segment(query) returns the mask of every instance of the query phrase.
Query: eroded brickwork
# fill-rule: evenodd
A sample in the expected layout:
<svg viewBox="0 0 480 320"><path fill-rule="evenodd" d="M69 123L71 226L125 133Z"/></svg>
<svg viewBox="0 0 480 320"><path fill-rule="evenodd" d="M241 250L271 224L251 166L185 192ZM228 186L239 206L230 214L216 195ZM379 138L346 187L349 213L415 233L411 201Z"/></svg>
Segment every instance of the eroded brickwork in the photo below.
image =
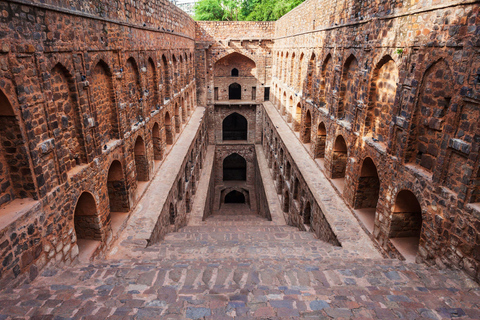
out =
<svg viewBox="0 0 480 320"><path fill-rule="evenodd" d="M273 101L287 122L292 122L292 129L300 132L300 139L321 168L329 176L352 208L369 211L372 237L393 257L405 254L394 243L398 239L410 239L418 243L417 261L463 269L474 278L480 279L480 233L478 196L480 96L479 85L479 7L477 3L446 1L434 3L419 1L382 2L309 0L276 22L273 52ZM402 202L409 202L414 207L402 208ZM302 121L299 127L294 123L299 117ZM291 74L302 74L299 80ZM304 132L312 136L305 140Z"/></svg>
<svg viewBox="0 0 480 320"><path fill-rule="evenodd" d="M193 60L195 25L192 19L167 1L118 1L113 3L106 1L45 1L22 5L7 1L0 2L0 114L1 140L0 175L2 221L0 239L1 277L3 281L34 279L40 270L48 264L69 264L80 255L82 259L86 241L94 240L93 247L89 246L87 258L102 254L118 234L123 212L131 212L145 188L140 182L149 180L177 139L196 105ZM183 192L191 194L196 187L189 175ZM177 205L179 226L184 219L183 203ZM198 178L198 161L191 159L195 165L192 170ZM206 146L193 143L195 154ZM169 230L169 223L160 232ZM172 120L178 130L172 130Z"/></svg>

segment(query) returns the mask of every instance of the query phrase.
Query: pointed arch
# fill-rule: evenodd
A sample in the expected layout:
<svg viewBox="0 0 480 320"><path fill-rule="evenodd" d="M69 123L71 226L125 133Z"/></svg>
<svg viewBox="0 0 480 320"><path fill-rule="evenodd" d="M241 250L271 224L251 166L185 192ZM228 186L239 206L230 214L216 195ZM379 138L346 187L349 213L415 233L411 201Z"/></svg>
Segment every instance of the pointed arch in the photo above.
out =
<svg viewBox="0 0 480 320"><path fill-rule="evenodd" d="M107 64L102 60L100 60L93 69L91 85L92 91L92 98L95 109L98 128L99 142L102 147L104 145L109 141L113 139L119 139L119 126L113 85L112 74Z"/></svg>
<svg viewBox="0 0 480 320"><path fill-rule="evenodd" d="M303 130L302 134L301 139L303 143L310 143L311 141L311 125L312 119L311 115L310 110L307 110L304 120Z"/></svg>
<svg viewBox="0 0 480 320"><path fill-rule="evenodd" d="M331 91L331 90L333 83L334 72L333 67L333 59L330 53L326 57L322 66L321 75L320 87L319 94L319 103L325 105L327 100L327 96Z"/></svg>
<svg viewBox="0 0 480 320"><path fill-rule="evenodd" d="M170 99L171 90L170 81L170 77L169 66L168 61L165 55L162 55L162 59L163 79L163 94L165 99L168 100Z"/></svg>
<svg viewBox="0 0 480 320"><path fill-rule="evenodd" d="M159 107L158 89L158 85L156 68L153 59L149 58L147 62L147 72L146 79L147 84L146 88L148 97L147 102L147 107L149 111L153 111L157 109L157 104Z"/></svg>
<svg viewBox="0 0 480 320"><path fill-rule="evenodd" d="M348 148L345 140L342 135L338 135L336 139L334 145L333 151L332 166L332 179L343 178L345 177L346 168L348 155Z"/></svg>
<svg viewBox="0 0 480 320"><path fill-rule="evenodd" d="M119 212L128 212L130 209L130 205L129 201L128 192L125 176L121 162L115 159L111 164L108 172L107 179L107 188L108 192L109 204L110 213Z"/></svg>
<svg viewBox="0 0 480 320"><path fill-rule="evenodd" d="M432 173L435 166L441 149L442 149L444 121L450 105L453 94L453 90L455 82L453 75L447 63L442 58L428 68L424 75L420 88L415 111L413 117L409 135L408 145L406 153L406 162L410 162L419 165Z"/></svg>
<svg viewBox="0 0 480 320"><path fill-rule="evenodd" d="M316 74L316 57L315 53L312 53L308 63L307 72L306 94L306 96L309 98L315 97L315 93L314 80L317 75Z"/></svg>
<svg viewBox="0 0 480 320"><path fill-rule="evenodd" d="M222 123L222 132L224 141L231 140L248 140L248 122L246 118L238 113L234 112L225 118Z"/></svg>
<svg viewBox="0 0 480 320"><path fill-rule="evenodd" d="M297 78L295 86L297 90L297 92L303 91L304 75L303 76L304 70L304 61L303 63L304 57L304 53L301 53L298 64L299 64L297 69L298 71L298 78Z"/></svg>
<svg viewBox="0 0 480 320"><path fill-rule="evenodd" d="M242 98L242 88L240 84L236 83L233 83L229 85L229 100L241 100Z"/></svg>
<svg viewBox="0 0 480 320"><path fill-rule="evenodd" d="M28 162L27 141L23 136L18 118L8 97L0 89L0 184L0 206L16 199L25 198L36 198L36 194L31 170Z"/></svg>
<svg viewBox="0 0 480 320"><path fill-rule="evenodd" d="M154 156L154 160L155 160L159 161L163 159L163 151L161 135L160 131L160 127L157 122L155 122L152 128L152 137Z"/></svg>
<svg viewBox="0 0 480 320"><path fill-rule="evenodd" d="M300 102L298 102L296 106L295 111L294 119L293 128L295 132L299 132L301 128L302 114L302 106Z"/></svg>
<svg viewBox="0 0 480 320"><path fill-rule="evenodd" d="M358 68L358 61L354 55L350 55L346 60L343 69L340 90L340 99L338 104L337 115L338 119L345 119L350 122L353 122L354 118L354 107L356 103L357 97L357 87L358 79L356 75Z"/></svg>
<svg viewBox="0 0 480 320"><path fill-rule="evenodd" d="M64 66L59 63L51 70L52 88L52 94L54 106L50 112L51 115L56 115L59 123L57 124L61 130L61 137L57 140L63 142L58 144L62 151L59 154L60 165L64 166L66 172L81 164L87 163L86 151L84 142L82 120L80 109L76 97L76 92L74 79Z"/></svg>
<svg viewBox="0 0 480 320"><path fill-rule="evenodd" d="M247 163L244 157L243 157L237 153L233 153L227 157L223 161L223 181L247 181Z"/></svg>
<svg viewBox="0 0 480 320"><path fill-rule="evenodd" d="M126 88L128 93L127 96L130 97L130 102L132 106L128 112L128 118L132 124L137 122L144 118L143 113L141 102L140 98L141 99L143 95L141 88L140 76L138 66L134 58L130 57L126 63Z"/></svg>
<svg viewBox="0 0 480 320"><path fill-rule="evenodd" d="M396 197L393 209L391 223L389 233L389 237L394 245L402 254L408 260L414 260L419 248L420 238L422 231L422 209L420 203L414 193L409 190L405 189L399 192Z"/></svg>
<svg viewBox="0 0 480 320"><path fill-rule="evenodd" d="M399 77L398 69L394 60L388 55L381 59L375 68L372 77L369 95L368 109L365 126L366 132L381 142L387 141L389 136L389 126L393 119L393 109L396 95L397 85Z"/></svg>
<svg viewBox="0 0 480 320"><path fill-rule="evenodd" d="M327 137L327 133L325 125L322 121L318 126L317 129L317 133L315 151L315 157L316 159L320 159L325 158L326 143Z"/></svg>
<svg viewBox="0 0 480 320"><path fill-rule="evenodd" d="M164 125L165 129L166 141L167 146L171 146L173 144L174 138L174 129L172 128L172 124L171 117L168 111L165 114Z"/></svg>
<svg viewBox="0 0 480 320"><path fill-rule="evenodd" d="M149 181L149 165L146 153L145 143L142 137L138 136L135 142L134 149L134 154L136 171L137 181Z"/></svg>

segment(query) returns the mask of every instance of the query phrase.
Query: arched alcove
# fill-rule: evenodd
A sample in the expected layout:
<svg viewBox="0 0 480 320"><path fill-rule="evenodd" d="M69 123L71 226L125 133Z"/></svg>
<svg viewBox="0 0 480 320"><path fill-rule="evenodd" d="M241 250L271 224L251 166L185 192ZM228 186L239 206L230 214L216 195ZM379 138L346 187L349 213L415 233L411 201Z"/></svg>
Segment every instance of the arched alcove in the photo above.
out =
<svg viewBox="0 0 480 320"><path fill-rule="evenodd" d="M229 100L241 100L242 98L242 88L240 84L236 83L231 83L233 84L229 85Z"/></svg>
<svg viewBox="0 0 480 320"><path fill-rule="evenodd" d="M336 139L334 144L332 162L332 179L343 178L345 177L346 168L348 155L348 149L344 139L340 134Z"/></svg>
<svg viewBox="0 0 480 320"><path fill-rule="evenodd" d="M32 174L28 160L28 155L26 151L26 141L23 137L20 127L20 123L15 115L13 108L5 94L0 89L0 182L0 206L17 198L34 198L36 197Z"/></svg>
<svg viewBox="0 0 480 320"><path fill-rule="evenodd" d="M170 116L169 112L167 112L165 113L165 117L164 124L165 128L166 142L167 146L171 146L173 143L174 138L174 134L172 126L171 116Z"/></svg>
<svg viewBox="0 0 480 320"><path fill-rule="evenodd" d="M288 213L290 209L290 197L287 189L284 193L283 202L283 208L282 208L284 212Z"/></svg>
<svg viewBox="0 0 480 320"><path fill-rule="evenodd" d="M99 220L96 203L95 199L91 193L87 192L83 192L78 199L75 207L74 214L74 223L76 235L77 239L96 240L100 241L102 238L101 226Z"/></svg>
<svg viewBox="0 0 480 320"><path fill-rule="evenodd" d="M310 110L307 110L304 121L304 125L301 139L303 143L310 143L311 141L311 125L312 119L311 115Z"/></svg>
<svg viewBox="0 0 480 320"><path fill-rule="evenodd" d="M318 159L323 159L325 156L326 143L327 133L325 125L322 121L318 126L317 131L316 143L315 148L315 158Z"/></svg>
<svg viewBox="0 0 480 320"><path fill-rule="evenodd" d="M421 206L415 194L408 190L402 190L397 195L393 209L389 235L389 237L394 245L405 258L409 261L415 261L415 258L418 251L422 227L422 211Z"/></svg>
<svg viewBox="0 0 480 320"><path fill-rule="evenodd" d="M96 113L96 117L98 124L98 132L100 143L103 147L110 139L119 139L119 132L115 96L113 85L112 75L109 67L104 61L100 60L96 65L92 72L91 91Z"/></svg>
<svg viewBox="0 0 480 320"><path fill-rule="evenodd" d="M169 219L170 225L175 225L176 215L176 211L174 206L173 203L170 203L169 210Z"/></svg>
<svg viewBox="0 0 480 320"><path fill-rule="evenodd" d="M247 165L246 159L236 153L234 153L224 159L223 164L223 181L246 181L247 175L246 173Z"/></svg>
<svg viewBox="0 0 480 320"><path fill-rule="evenodd" d="M226 117L223 121L222 126L223 136L223 140L247 140L248 134L248 123L245 117L237 113L233 113Z"/></svg>
<svg viewBox="0 0 480 320"><path fill-rule="evenodd" d="M107 185L109 201L110 212L128 212L130 208L127 187L123 170L121 163L117 159L111 163L108 173L107 181Z"/></svg>
<svg viewBox="0 0 480 320"><path fill-rule="evenodd" d="M146 154L145 144L143 138L139 136L138 136L135 143L134 150L135 163L137 178L138 181L148 181L149 179L149 167L148 160Z"/></svg>
<svg viewBox="0 0 480 320"><path fill-rule="evenodd" d="M231 76L234 77L238 77L239 75L239 70L237 68L233 68L231 71Z"/></svg>
<svg viewBox="0 0 480 320"><path fill-rule="evenodd" d="M163 159L163 154L162 141L160 132L160 128L158 124L156 122L152 128L152 137L154 156L154 160L158 161Z"/></svg>
<svg viewBox="0 0 480 320"><path fill-rule="evenodd" d="M303 223L308 226L311 225L311 205L309 201L308 200L303 211Z"/></svg>

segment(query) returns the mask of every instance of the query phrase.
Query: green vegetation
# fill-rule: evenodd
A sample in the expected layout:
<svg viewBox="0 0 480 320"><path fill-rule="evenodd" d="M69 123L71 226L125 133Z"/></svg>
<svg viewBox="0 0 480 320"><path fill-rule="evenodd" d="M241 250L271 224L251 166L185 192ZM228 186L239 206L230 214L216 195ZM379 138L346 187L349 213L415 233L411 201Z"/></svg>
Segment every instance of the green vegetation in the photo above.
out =
<svg viewBox="0 0 480 320"><path fill-rule="evenodd" d="M195 19L202 21L275 21L304 1L305 0L199 0L195 6Z"/></svg>

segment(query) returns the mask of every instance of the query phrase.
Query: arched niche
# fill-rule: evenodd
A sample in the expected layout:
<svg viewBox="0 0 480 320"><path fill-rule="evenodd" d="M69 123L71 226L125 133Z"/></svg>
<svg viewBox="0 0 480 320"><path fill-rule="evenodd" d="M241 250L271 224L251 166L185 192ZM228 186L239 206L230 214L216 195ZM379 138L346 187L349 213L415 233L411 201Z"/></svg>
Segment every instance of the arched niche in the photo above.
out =
<svg viewBox="0 0 480 320"><path fill-rule="evenodd" d="M143 138L139 136L138 136L135 143L134 150L135 163L137 178L138 181L148 181L149 179L149 167L148 160L146 154L145 144Z"/></svg>
<svg viewBox="0 0 480 320"><path fill-rule="evenodd" d="M107 180L107 187L108 191L109 203L110 212L128 212L130 208L128 193L125 177L122 165L117 159L111 163L108 173Z"/></svg>
<svg viewBox="0 0 480 320"><path fill-rule="evenodd" d="M332 179L343 178L345 177L346 168L348 155L348 150L347 145L343 137L344 136L339 135L336 139L334 144L332 162Z"/></svg>

